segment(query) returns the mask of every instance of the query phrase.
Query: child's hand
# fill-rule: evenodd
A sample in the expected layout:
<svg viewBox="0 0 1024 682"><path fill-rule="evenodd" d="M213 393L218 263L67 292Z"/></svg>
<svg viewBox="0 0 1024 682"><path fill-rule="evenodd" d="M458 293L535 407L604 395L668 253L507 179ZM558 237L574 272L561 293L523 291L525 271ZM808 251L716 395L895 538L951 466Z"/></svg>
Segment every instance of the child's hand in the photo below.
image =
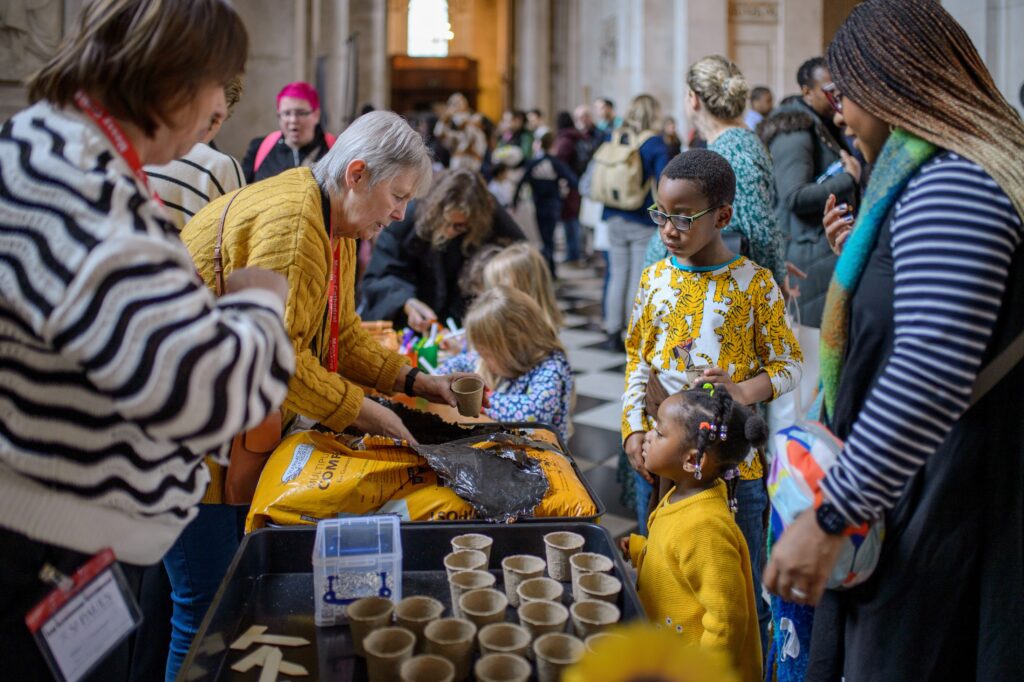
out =
<svg viewBox="0 0 1024 682"><path fill-rule="evenodd" d="M653 484L654 480L652 476L646 468L643 457L642 448L646 432L638 431L630 435L624 443L624 448L631 467L641 475L644 479Z"/></svg>
<svg viewBox="0 0 1024 682"><path fill-rule="evenodd" d="M726 371L719 367L710 367L705 370L703 375L697 382L697 387L701 388L705 383L709 383L713 384L716 390L723 389L729 392L734 400L746 405L743 388L734 382Z"/></svg>
<svg viewBox="0 0 1024 682"><path fill-rule="evenodd" d="M763 371L750 378L739 383L734 382L726 371L718 367L711 367L704 371L703 377L699 381L698 387L702 387L704 383L712 383L717 391L723 389L729 392L735 401L747 406L772 399L773 389L769 375Z"/></svg>
<svg viewBox="0 0 1024 682"><path fill-rule="evenodd" d="M631 536L627 535L620 539L619 544L619 548L624 560L628 562L631 560L629 548L630 544L630 537Z"/></svg>

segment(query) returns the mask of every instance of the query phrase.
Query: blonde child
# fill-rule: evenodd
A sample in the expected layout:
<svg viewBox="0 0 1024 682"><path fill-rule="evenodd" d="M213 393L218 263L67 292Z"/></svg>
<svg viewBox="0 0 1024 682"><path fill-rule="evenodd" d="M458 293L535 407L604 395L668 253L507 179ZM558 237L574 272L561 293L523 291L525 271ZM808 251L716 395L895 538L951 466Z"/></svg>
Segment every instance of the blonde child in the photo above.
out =
<svg viewBox="0 0 1024 682"><path fill-rule="evenodd" d="M560 330L564 321L556 302L551 275L543 256L538 249L526 242L519 242L505 248L491 258L486 264L483 277L485 288L497 286L507 286L524 292L540 305L554 329Z"/></svg>
<svg viewBox="0 0 1024 682"><path fill-rule="evenodd" d="M477 298L466 315L465 324L467 339L472 350L449 359L438 368L438 374L448 374L467 367L481 375L492 392L487 414L496 421L517 422L532 421L551 424L566 440L569 436L570 406L574 380L562 343L540 306L526 293L509 287L496 286L487 290Z"/></svg>
<svg viewBox="0 0 1024 682"><path fill-rule="evenodd" d="M670 255L643 271L626 340L627 355L626 388L623 399L622 434L626 454L637 475L637 497L643 499L644 485L655 482L641 458L641 447L663 397L709 382L745 406L767 401L792 390L800 382L802 357L799 345L785 319L783 297L770 271L729 250L721 236L721 230L731 223L736 178L727 160L713 151L694 149L676 156L662 172L649 213ZM762 479L763 467L752 451L739 468L737 523L747 540L755 587L759 586L764 549L764 513L768 502ZM760 623L764 634L771 611L758 599ZM644 500L639 520L645 521L647 505ZM661 499L668 486L662 485L661 492L654 499Z"/></svg>
<svg viewBox="0 0 1024 682"><path fill-rule="evenodd" d="M752 448L763 445L768 434L764 421L732 398L727 390L707 382L704 387L676 394L660 403L655 428L647 432L641 450L647 470L675 483L649 518L648 538L635 534L622 541L621 548L637 569L637 591L648 618L658 625L678 633L683 644L724 652L745 682L762 680L762 655L750 560L745 539L733 517L737 467Z"/></svg>

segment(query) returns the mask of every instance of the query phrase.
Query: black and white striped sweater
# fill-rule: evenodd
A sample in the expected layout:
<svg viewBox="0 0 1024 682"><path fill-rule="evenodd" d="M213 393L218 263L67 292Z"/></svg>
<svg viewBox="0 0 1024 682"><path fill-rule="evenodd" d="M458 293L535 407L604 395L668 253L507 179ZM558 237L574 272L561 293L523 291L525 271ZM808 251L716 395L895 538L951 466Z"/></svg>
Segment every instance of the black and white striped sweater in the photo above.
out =
<svg viewBox="0 0 1024 682"><path fill-rule="evenodd" d="M283 304L268 292L249 290L216 300L197 276L190 257L172 225L100 131L79 111L38 103L7 120L0 132L0 525L38 540L88 553L110 545L120 559L137 564L158 561L192 517L210 479L202 457L211 451L223 456L232 435L258 422L283 401L294 364L293 350L282 323Z"/></svg>

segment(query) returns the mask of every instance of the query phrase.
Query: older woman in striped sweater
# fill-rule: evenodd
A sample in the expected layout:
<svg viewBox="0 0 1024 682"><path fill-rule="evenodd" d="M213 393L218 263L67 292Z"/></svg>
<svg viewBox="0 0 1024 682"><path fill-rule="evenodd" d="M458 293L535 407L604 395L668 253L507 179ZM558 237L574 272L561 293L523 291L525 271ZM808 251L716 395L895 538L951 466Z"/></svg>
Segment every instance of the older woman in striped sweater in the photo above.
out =
<svg viewBox="0 0 1024 682"><path fill-rule="evenodd" d="M157 562L194 517L210 478L203 457L212 452L223 456L233 435L259 422L284 399L296 358L282 323L287 282L274 272L239 270L227 282L229 294L217 300L196 277L192 261L142 172L142 164L162 164L186 153L224 110L224 84L243 70L248 39L240 18L224 0L94 0L84 6L56 55L28 83L32 105L5 123L0 134L0 656L8 679L50 679L49 669L25 625L25 613L52 588L38 578L45 565L70 575L96 552L110 547L130 577L140 572L135 566ZM126 669L127 646L115 651L98 650L97 679L120 679Z"/></svg>

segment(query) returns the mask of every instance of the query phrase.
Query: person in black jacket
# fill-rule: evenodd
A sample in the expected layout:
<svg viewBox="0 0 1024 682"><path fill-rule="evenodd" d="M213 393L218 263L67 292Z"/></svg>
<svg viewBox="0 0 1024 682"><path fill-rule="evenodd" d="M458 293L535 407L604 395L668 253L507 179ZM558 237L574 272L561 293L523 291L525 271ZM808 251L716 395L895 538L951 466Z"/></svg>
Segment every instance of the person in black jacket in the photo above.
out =
<svg viewBox="0 0 1024 682"><path fill-rule="evenodd" d="M280 128L264 137L258 137L251 140L242 163L243 173L248 184L274 176L286 170L301 166L311 166L326 154L335 139L333 135L325 133L320 125L321 110L318 93L309 83L295 82L284 86L277 96L277 112Z"/></svg>
<svg viewBox="0 0 1024 682"><path fill-rule="evenodd" d="M427 331L433 321L443 322L450 317L460 324L472 294L459 287L460 275L474 253L485 245L508 243L525 240L525 236L511 217L495 203L479 173L463 169L439 173L427 198L409 205L404 220L391 224L380 233L363 280L361 314L366 320L392 320L397 328L406 325L421 332Z"/></svg>
<svg viewBox="0 0 1024 682"><path fill-rule="evenodd" d="M528 184L531 189L538 227L543 243L543 254L553 279L556 275L554 258L555 242L555 230L562 212L561 183L565 182L571 192L576 189L578 181L577 175L565 162L553 155L554 137L550 132L545 132L539 140L540 155L528 162L513 197L512 206L515 210L523 186ZM567 240L578 252L578 227L574 244L572 234L567 229Z"/></svg>

